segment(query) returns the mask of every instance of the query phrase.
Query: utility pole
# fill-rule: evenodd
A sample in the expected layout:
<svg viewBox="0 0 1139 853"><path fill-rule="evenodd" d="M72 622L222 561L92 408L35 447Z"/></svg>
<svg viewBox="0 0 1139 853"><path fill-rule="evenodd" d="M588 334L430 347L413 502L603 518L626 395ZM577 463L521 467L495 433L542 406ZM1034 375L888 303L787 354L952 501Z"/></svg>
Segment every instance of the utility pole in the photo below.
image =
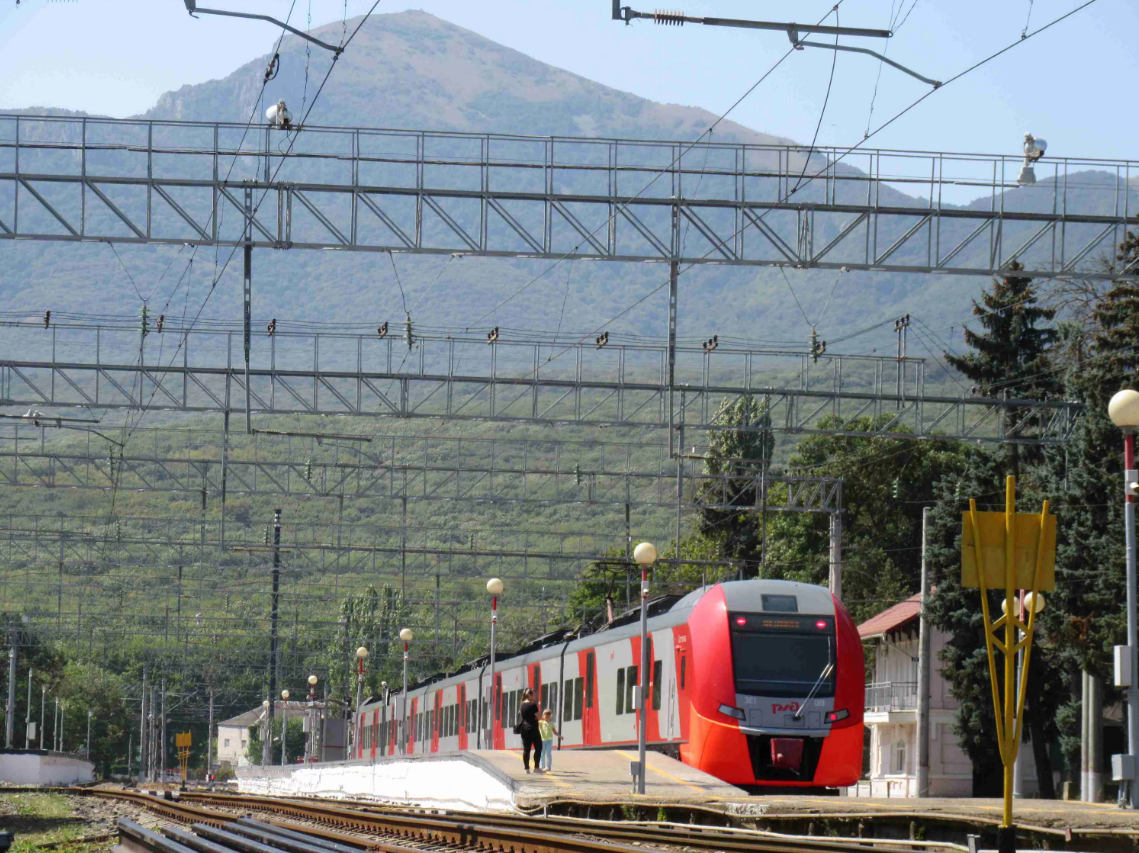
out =
<svg viewBox="0 0 1139 853"><path fill-rule="evenodd" d="M842 548L841 541L842 533L841 510L837 509L830 512L830 543L828 580L830 592L841 601L842 595Z"/></svg>
<svg viewBox="0 0 1139 853"><path fill-rule="evenodd" d="M272 586L270 622L270 647L268 680L269 684L268 731L267 743L271 743L277 690L278 622L280 567L281 517L280 508L274 510ZM265 764L271 764L271 746L266 749Z"/></svg>
<svg viewBox="0 0 1139 853"><path fill-rule="evenodd" d="M244 341L245 373L246 422L247 435L252 433L251 418L250 358L251 348L251 288L253 204L252 200L253 188L248 185L244 188L244 201L245 215L243 252L244 256L243 273Z"/></svg>
<svg viewBox="0 0 1139 853"><path fill-rule="evenodd" d="M159 721L159 729L162 741L159 753L161 764L160 768L161 779L166 782L167 758L167 733L166 729L167 707L167 696L166 679L164 675L161 684L161 717Z"/></svg>
<svg viewBox="0 0 1139 853"><path fill-rule="evenodd" d="M46 749L46 733L45 729L46 709L46 684L41 686L41 714L38 735L38 744L40 749Z"/></svg>
<svg viewBox="0 0 1139 853"><path fill-rule="evenodd" d="M17 631L13 627L10 631L9 666L8 689L5 734L5 745L7 749L13 748L16 705L17 644Z"/></svg>
<svg viewBox="0 0 1139 853"><path fill-rule="evenodd" d="M140 705L140 748L139 781L140 785L148 781L147 771L149 766L148 759L148 695L148 665L144 664L143 669Z"/></svg>
<svg viewBox="0 0 1139 853"><path fill-rule="evenodd" d="M32 712L32 693L34 669L30 667L28 673L28 685L26 711L25 726L25 739L26 741L25 748L30 750L31 740Z"/></svg>
<svg viewBox="0 0 1139 853"><path fill-rule="evenodd" d="M1103 798L1102 757L1102 710L1103 696L1101 679L1089 672L1084 672L1084 701L1082 705L1084 729L1082 756L1083 771L1081 781L1081 799L1086 802L1101 802Z"/></svg>
<svg viewBox="0 0 1139 853"><path fill-rule="evenodd" d="M206 774L208 783L212 775L212 755L213 749L214 727L213 721L214 715L214 692L211 687L209 694L209 711L207 741Z"/></svg>
<svg viewBox="0 0 1139 853"><path fill-rule="evenodd" d="M918 688L917 703L917 730L918 746L917 797L922 798L930 797L930 708L931 676L931 635L928 614L930 591L928 564L928 538L931 507L924 507L922 514L922 536L919 629Z"/></svg>

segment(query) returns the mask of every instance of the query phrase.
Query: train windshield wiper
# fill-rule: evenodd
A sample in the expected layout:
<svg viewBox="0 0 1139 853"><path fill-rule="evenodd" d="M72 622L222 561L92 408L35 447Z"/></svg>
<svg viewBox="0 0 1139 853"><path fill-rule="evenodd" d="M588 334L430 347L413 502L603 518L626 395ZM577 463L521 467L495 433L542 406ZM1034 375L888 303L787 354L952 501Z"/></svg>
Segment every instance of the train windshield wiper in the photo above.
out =
<svg viewBox="0 0 1139 853"><path fill-rule="evenodd" d="M833 662L828 662L821 672L811 690L800 706L793 716L793 719L800 719L804 709L812 699L823 683L829 676L834 668Z"/></svg>

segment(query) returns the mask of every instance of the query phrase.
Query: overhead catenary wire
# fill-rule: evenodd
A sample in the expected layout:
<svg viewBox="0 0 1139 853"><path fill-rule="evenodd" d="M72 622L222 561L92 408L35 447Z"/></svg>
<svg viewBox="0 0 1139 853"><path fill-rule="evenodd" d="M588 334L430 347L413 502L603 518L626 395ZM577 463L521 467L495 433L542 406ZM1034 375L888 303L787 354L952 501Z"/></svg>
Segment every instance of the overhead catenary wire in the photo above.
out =
<svg viewBox="0 0 1139 853"><path fill-rule="evenodd" d="M772 74L795 50L793 45L749 88L721 114L717 117L707 129L691 142L668 164L657 172L651 180L633 197L619 206L598 226L587 235L592 237L605 228L627 207L641 197L665 174L718 126ZM528 282L490 310L472 322L471 326L475 326L491 316L526 290L568 258L578 249L575 249L565 253ZM820 19L819 24L837 10L844 0L838 0L837 4Z"/></svg>
<svg viewBox="0 0 1139 853"><path fill-rule="evenodd" d="M992 61L1026 41L1044 32L1093 4L1097 0L1086 0L1078 6L1055 18L1023 38L1011 43L969 66L948 79L940 86L923 94L879 126L862 140L853 144L831 161L821 170L812 175L808 182L812 181L856 150L862 147L864 143L903 117L936 92L941 91L951 84ZM583 338L599 333L608 325L623 316L658 292L669 286L667 279L659 286L643 296ZM710 248L702 257L706 258L726 242L751 226L748 222ZM696 265L694 261L678 273L686 273ZM759 219L766 217L766 212ZM566 349L560 355L570 350ZM558 356L552 356L550 360Z"/></svg>

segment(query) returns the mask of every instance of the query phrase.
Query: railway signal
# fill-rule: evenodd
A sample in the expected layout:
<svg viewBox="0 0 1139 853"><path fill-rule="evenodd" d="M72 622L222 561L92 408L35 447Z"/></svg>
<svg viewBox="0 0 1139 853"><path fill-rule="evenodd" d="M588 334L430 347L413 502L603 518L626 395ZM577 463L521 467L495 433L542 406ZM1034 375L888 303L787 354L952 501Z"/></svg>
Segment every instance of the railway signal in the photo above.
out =
<svg viewBox="0 0 1139 853"><path fill-rule="evenodd" d="M609 333L607 330L595 339L595 348L600 349L607 345L609 340Z"/></svg>
<svg viewBox="0 0 1139 853"><path fill-rule="evenodd" d="M718 335L714 335L702 344L704 353L709 353L718 348Z"/></svg>
<svg viewBox="0 0 1139 853"><path fill-rule="evenodd" d="M1021 742L1024 709L1036 614L1044 608L1042 591L1055 589L1056 517L1049 513L1049 502L1044 500L1040 514L1016 512L1015 477L1006 478L1005 512L978 512L976 499L969 499L969 510L962 514L961 587L979 589L985 626L985 642L993 695L997 738L1004 771L1004 800L1003 817L998 833L999 853L1015 853L1015 828L1012 809L1014 767ZM988 590L1004 586L1003 616L993 622L990 618ZM998 678L996 651L1004 656L1003 680ZM1018 686L1016 659L1021 650L1024 654ZM1018 602L1016 596L1017 589L1031 591ZM998 640L993 634L1003 629L1003 639Z"/></svg>
<svg viewBox="0 0 1139 853"><path fill-rule="evenodd" d="M277 320L273 317L267 326L267 333L269 337L273 337L275 333L277 325Z"/></svg>
<svg viewBox="0 0 1139 853"><path fill-rule="evenodd" d="M389 323L385 322L377 328L377 334L379 338L383 338L387 336L388 332L388 324Z"/></svg>
<svg viewBox="0 0 1139 853"><path fill-rule="evenodd" d="M495 343L498 339L499 335L499 327L495 326L487 335L487 343L491 344Z"/></svg>

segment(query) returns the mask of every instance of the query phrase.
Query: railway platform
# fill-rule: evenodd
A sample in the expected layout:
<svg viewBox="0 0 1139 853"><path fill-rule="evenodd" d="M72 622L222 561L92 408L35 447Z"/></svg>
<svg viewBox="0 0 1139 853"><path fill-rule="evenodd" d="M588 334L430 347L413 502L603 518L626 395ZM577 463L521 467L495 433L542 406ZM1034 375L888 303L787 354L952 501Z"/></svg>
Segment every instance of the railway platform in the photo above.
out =
<svg viewBox="0 0 1139 853"><path fill-rule="evenodd" d="M292 767L238 768L237 785L241 793L277 796L312 796L359 799L427 807L490 812L539 809L556 802L595 804L655 803L694 807L728 801L747 801L746 792L667 756L649 752L645 796L634 795L628 765L637 758L634 750L612 749L608 750L563 750L555 756L553 773L525 773L518 751L500 750L470 751L448 755L381 758Z"/></svg>

